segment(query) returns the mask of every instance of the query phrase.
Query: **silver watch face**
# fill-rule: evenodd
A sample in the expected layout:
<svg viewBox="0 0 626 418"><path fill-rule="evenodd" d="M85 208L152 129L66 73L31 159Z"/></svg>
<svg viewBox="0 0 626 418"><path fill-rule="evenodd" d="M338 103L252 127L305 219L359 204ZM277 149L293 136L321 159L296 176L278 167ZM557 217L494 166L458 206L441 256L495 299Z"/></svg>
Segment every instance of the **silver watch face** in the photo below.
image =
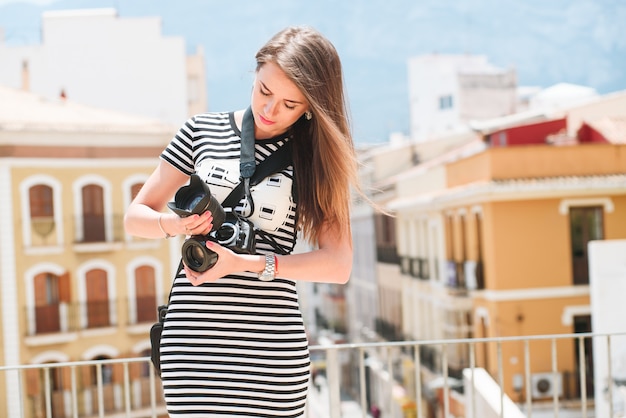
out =
<svg viewBox="0 0 626 418"><path fill-rule="evenodd" d="M274 279L274 275L269 272L263 271L259 276L259 280L264 281L271 281Z"/></svg>

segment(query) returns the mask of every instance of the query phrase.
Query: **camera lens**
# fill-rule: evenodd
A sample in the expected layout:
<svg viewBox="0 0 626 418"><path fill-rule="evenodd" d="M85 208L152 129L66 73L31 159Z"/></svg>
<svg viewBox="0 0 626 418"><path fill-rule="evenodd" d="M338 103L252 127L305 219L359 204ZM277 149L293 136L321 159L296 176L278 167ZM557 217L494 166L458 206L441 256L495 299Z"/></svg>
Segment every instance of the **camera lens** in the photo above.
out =
<svg viewBox="0 0 626 418"><path fill-rule="evenodd" d="M203 197L202 195L195 195L197 196L192 196L189 200L181 203L181 209L191 212L195 209L198 204L202 201Z"/></svg>
<svg viewBox="0 0 626 418"><path fill-rule="evenodd" d="M216 253L208 249L205 245L205 241L202 236L201 239L192 237L185 241L181 250L184 263L192 270L198 272L203 272L210 269L216 264L218 257Z"/></svg>

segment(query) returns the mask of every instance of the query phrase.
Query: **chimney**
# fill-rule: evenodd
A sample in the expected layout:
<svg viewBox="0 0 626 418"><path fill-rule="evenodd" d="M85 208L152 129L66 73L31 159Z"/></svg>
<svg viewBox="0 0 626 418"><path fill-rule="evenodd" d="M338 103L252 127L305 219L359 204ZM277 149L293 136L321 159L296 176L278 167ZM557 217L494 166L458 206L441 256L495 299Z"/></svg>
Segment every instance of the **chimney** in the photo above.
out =
<svg viewBox="0 0 626 418"><path fill-rule="evenodd" d="M28 61L24 60L22 63L22 87L21 85L22 90L27 92L30 91L30 78L28 65Z"/></svg>

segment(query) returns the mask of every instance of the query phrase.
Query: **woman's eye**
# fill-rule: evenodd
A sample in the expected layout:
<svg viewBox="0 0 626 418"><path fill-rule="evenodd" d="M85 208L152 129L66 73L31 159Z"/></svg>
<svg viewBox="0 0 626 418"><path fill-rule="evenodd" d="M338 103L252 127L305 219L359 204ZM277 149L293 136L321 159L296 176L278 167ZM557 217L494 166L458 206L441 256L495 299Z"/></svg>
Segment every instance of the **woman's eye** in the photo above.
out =
<svg viewBox="0 0 626 418"><path fill-rule="evenodd" d="M286 103L285 102L285 107L290 110L296 109L294 108L297 106L293 105L290 105Z"/></svg>
<svg viewBox="0 0 626 418"><path fill-rule="evenodd" d="M260 92L261 94L265 96L269 96L271 94L267 91L266 91L262 88L261 87Z"/></svg>

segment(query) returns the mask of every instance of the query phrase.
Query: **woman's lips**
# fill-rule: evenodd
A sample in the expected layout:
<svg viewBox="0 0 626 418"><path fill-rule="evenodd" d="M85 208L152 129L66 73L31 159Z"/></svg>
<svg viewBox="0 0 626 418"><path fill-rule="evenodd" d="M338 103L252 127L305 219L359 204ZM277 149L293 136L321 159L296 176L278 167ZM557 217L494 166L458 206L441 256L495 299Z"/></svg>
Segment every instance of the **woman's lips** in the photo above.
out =
<svg viewBox="0 0 626 418"><path fill-rule="evenodd" d="M269 120L265 118L261 115L259 115L259 118L262 123L266 125L273 125L275 122Z"/></svg>

